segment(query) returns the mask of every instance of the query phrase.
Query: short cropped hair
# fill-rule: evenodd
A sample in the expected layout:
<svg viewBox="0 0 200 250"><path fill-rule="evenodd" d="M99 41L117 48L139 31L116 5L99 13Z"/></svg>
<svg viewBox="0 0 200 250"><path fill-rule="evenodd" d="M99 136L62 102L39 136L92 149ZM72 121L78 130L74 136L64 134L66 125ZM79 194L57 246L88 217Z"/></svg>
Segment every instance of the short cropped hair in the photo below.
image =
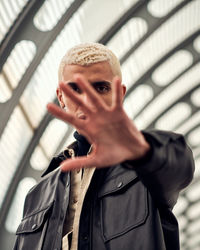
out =
<svg viewBox="0 0 200 250"><path fill-rule="evenodd" d="M68 50L64 57L62 59L60 63L58 73L58 77L59 81L62 81L63 72L66 65L73 65L88 66L95 63L108 61L107 62L110 64L113 74L118 76L122 78L120 63L118 59L114 53L112 51L102 44L98 43L83 43L85 44L80 44L75 46Z"/></svg>

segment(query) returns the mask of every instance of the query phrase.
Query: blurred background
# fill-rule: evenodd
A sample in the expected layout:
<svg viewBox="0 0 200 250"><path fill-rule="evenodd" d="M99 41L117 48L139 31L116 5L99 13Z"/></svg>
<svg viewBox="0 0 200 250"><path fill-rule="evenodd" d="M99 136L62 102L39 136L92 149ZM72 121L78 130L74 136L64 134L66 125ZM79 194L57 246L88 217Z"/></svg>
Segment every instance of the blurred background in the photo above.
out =
<svg viewBox="0 0 200 250"><path fill-rule="evenodd" d="M153 128L173 131L184 134L194 153L196 168L194 179L189 188L183 190L174 211L178 218L180 229L181 250L200 250L200 108L200 0L80 0L0 0L0 250L11 250L15 240L15 232L22 216L24 198L29 189L39 181L42 173L53 156L73 141L73 128L62 122L55 119L46 112L46 103L56 101L57 71L60 60L69 48L81 42L99 42L104 44L114 51L119 58L122 66L123 82L127 87L127 94L125 99L124 106L130 118L134 120L139 129Z"/></svg>

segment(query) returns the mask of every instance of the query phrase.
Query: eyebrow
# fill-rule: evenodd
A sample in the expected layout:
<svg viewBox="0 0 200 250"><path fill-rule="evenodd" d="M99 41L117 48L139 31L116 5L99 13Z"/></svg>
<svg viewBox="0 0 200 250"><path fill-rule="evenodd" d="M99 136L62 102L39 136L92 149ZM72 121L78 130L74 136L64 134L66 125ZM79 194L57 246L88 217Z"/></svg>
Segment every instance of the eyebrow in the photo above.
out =
<svg viewBox="0 0 200 250"><path fill-rule="evenodd" d="M91 83L92 86L99 85L105 85L103 84L111 85L111 82L106 81L102 80L104 81L96 81ZM75 82L67 82L67 84L72 86L75 85L78 87L78 84Z"/></svg>
<svg viewBox="0 0 200 250"><path fill-rule="evenodd" d="M107 81L95 81L97 82L93 82L90 84L94 86L95 85L105 85L103 84L111 85L111 83Z"/></svg>

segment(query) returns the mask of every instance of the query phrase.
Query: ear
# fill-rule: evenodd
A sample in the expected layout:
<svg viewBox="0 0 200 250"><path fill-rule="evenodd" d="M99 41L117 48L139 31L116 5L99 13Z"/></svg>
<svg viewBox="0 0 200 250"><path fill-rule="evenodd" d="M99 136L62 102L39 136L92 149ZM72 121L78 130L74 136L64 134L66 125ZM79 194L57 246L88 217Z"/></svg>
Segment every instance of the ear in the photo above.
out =
<svg viewBox="0 0 200 250"><path fill-rule="evenodd" d="M62 109L63 108L65 107L65 105L63 101L63 97L61 89L58 87L57 86L56 92L59 103Z"/></svg>
<svg viewBox="0 0 200 250"><path fill-rule="evenodd" d="M126 93L126 86L122 84L122 91L123 99Z"/></svg>

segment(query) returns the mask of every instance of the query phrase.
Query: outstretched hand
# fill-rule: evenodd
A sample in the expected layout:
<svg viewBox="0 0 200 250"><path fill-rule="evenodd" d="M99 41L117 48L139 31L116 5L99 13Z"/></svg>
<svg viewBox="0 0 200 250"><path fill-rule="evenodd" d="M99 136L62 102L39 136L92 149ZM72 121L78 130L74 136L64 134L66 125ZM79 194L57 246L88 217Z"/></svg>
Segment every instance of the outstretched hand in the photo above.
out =
<svg viewBox="0 0 200 250"><path fill-rule="evenodd" d="M119 78L115 77L112 83L113 89L112 104L111 106L107 105L98 93L94 89L87 80L78 74L74 77L76 82L81 91L85 92L90 102L89 103L85 103L81 96L74 91L67 85L63 83L60 83L60 87L64 94L75 103L81 106L81 108L85 115L85 119L80 119L73 114L64 110L53 103L49 103L47 106L48 111L58 118L73 125L80 134L84 135L92 146L92 150L89 155L65 160L61 164L62 171L67 171L84 167L98 167L96 168L111 166L127 160L135 160L144 157L150 148L143 135L136 127L133 122L129 119L122 106L123 97L121 89L121 82Z"/></svg>

